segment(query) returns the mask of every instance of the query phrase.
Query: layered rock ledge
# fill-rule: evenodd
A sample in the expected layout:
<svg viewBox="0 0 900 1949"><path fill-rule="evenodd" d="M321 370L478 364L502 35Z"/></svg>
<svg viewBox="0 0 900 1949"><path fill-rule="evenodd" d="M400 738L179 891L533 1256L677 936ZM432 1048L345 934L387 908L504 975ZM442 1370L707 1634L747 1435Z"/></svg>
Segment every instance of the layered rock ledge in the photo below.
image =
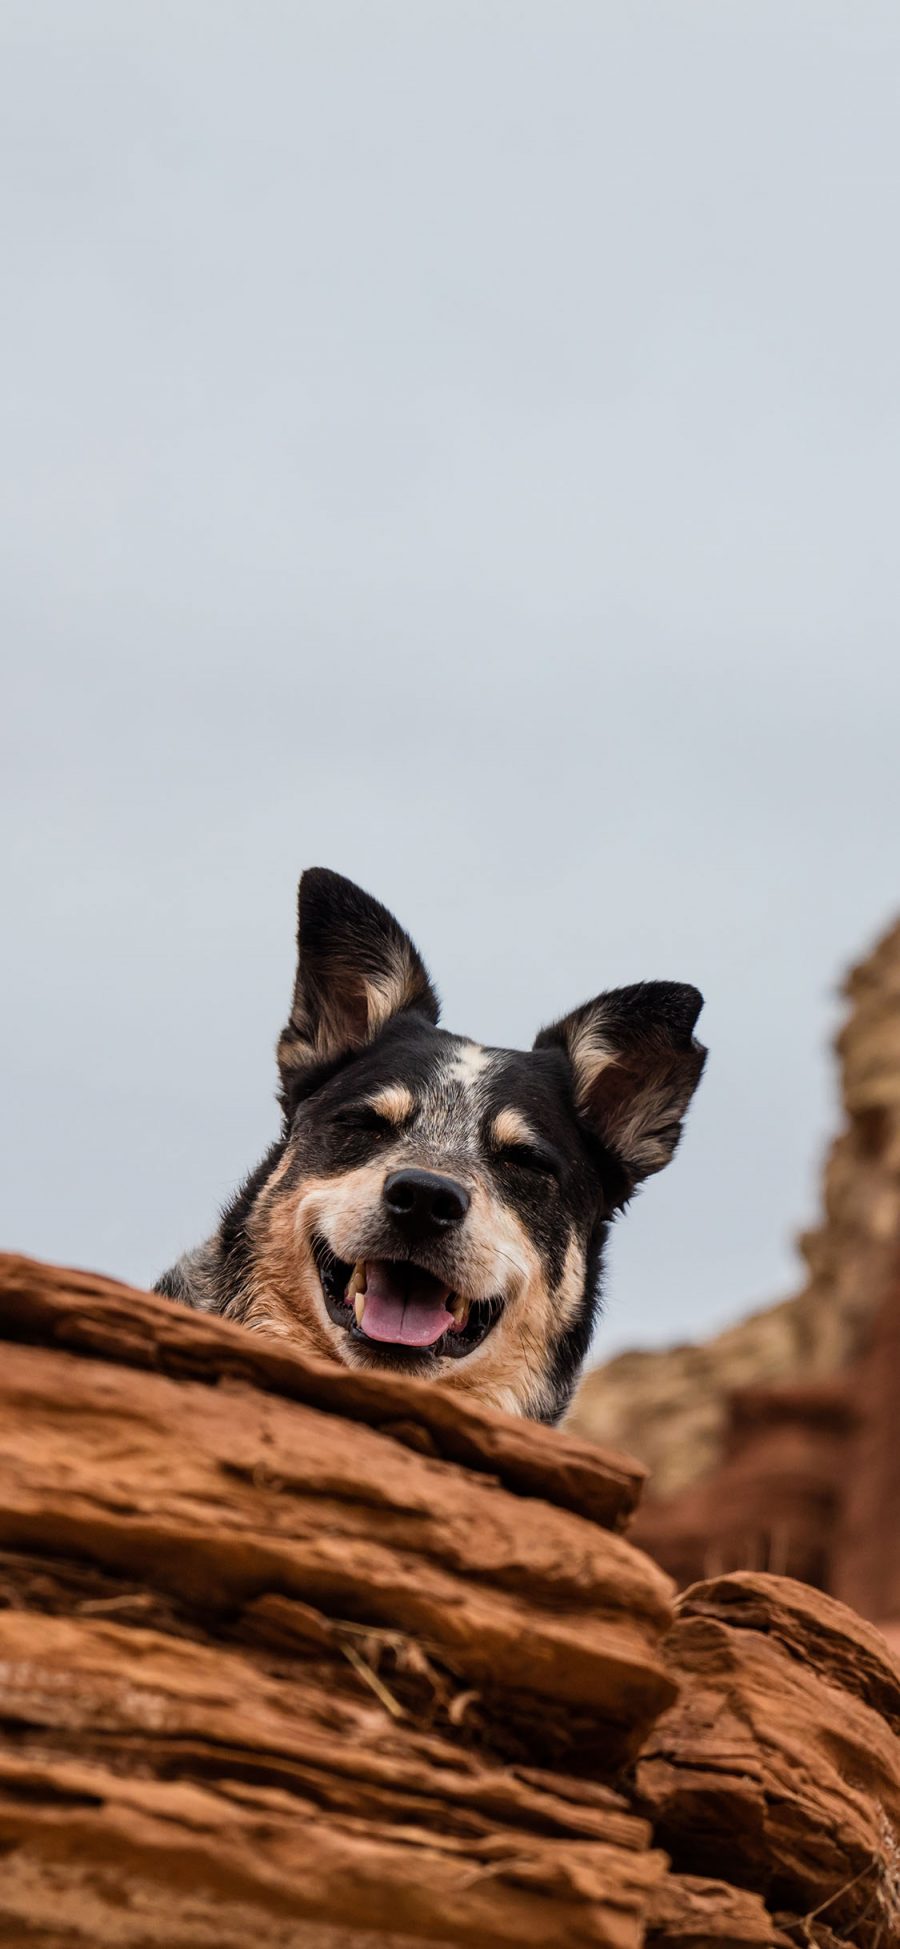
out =
<svg viewBox="0 0 900 1949"><path fill-rule="evenodd" d="M11 1949L245 1949L248 1943L334 1949L410 1949L411 1944L594 1945L599 1949L853 1942L875 1949L900 1940L900 1678L882 1639L842 1607L780 1577L725 1577L694 1588L675 1608L670 1580L624 1534L641 1490L640 1467L568 1435L460 1407L434 1388L312 1365L236 1329L99 1277L0 1259L0 1940Z"/></svg>

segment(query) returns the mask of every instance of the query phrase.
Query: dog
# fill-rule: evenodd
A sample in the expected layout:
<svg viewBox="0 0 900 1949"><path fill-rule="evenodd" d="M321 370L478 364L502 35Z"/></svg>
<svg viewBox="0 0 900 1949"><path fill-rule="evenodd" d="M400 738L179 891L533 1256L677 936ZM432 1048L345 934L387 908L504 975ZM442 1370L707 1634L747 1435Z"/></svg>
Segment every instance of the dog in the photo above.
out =
<svg viewBox="0 0 900 1949"><path fill-rule="evenodd" d="M291 1343L305 1353L356 1369L393 1370L438 1382L478 1403L553 1424L564 1414L589 1346L598 1308L601 1261L609 1224L645 1178L670 1162L707 1055L693 1034L703 997L686 983L646 982L605 992L539 1033L530 1053L487 1047L439 1028L439 1001L411 937L379 902L335 872L316 868L303 873L298 893L297 970L291 1013L277 1047L282 1134L224 1212L214 1237L179 1260L156 1284L158 1293Z"/></svg>

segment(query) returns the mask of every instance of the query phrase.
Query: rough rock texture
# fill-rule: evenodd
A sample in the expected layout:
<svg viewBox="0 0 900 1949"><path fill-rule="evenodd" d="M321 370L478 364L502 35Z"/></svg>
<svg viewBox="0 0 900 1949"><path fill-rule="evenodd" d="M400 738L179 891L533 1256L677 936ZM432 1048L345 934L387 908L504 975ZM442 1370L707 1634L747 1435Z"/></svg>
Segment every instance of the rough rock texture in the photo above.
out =
<svg viewBox="0 0 900 1949"><path fill-rule="evenodd" d="M619 1532L634 1505L641 1474L625 1460L531 1425L461 1409L427 1386L311 1366L234 1328L105 1281L8 1258L0 1269L0 1941L14 1949L306 1949L414 1949L414 1945L559 1945L559 1949L775 1949L849 1941L884 1949L893 1941L900 1804L900 1681L878 1636L840 1607L779 1578L723 1578L690 1593L674 1616L668 1579Z"/></svg>
<svg viewBox="0 0 900 1949"><path fill-rule="evenodd" d="M758 1895L720 1880L669 1873L656 1884L649 1897L645 1939L648 1949L789 1949L792 1935L783 1933Z"/></svg>
<svg viewBox="0 0 900 1949"><path fill-rule="evenodd" d="M836 1595L876 1620L900 1653L900 1442L897 1423L900 1404L900 1265L898 1275L875 1319L869 1347L851 1380L850 1393L855 1416L855 1435L847 1450L831 1584Z"/></svg>
<svg viewBox="0 0 900 1949"><path fill-rule="evenodd" d="M401 1940L638 1945L648 1891L664 1867L644 1823L608 1785L675 1691L658 1652L671 1615L668 1580L616 1532L633 1502L639 1474L624 1463L514 1420L463 1413L429 1387L309 1367L233 1328L84 1275L56 1274L17 1259L2 1266L0 1298L0 1704L0 1941L54 1945L307 1943Z"/></svg>
<svg viewBox="0 0 900 1949"><path fill-rule="evenodd" d="M900 922L850 975L845 989L851 1008L837 1043L846 1126L833 1145L826 1165L823 1224L800 1241L809 1270L808 1283L796 1297L752 1316L702 1345L624 1354L586 1377L568 1420L574 1434L619 1445L639 1456L651 1470L650 1498L667 1499L690 1487L719 1465L728 1440L730 1401L738 1390L796 1383L804 1386L842 1374L864 1349L871 1321L885 1293L900 1235Z"/></svg>
<svg viewBox="0 0 900 1949"><path fill-rule="evenodd" d="M792 1917L815 1915L839 1937L867 1949L900 1942L900 1676L879 1633L830 1600L791 1580L745 1574L699 1584L683 1598L667 1647L670 1664L682 1682L679 1699L653 1729L637 1767L638 1796L676 1867L684 1873L713 1874L727 1861L730 1880L763 1896L788 1928Z"/></svg>

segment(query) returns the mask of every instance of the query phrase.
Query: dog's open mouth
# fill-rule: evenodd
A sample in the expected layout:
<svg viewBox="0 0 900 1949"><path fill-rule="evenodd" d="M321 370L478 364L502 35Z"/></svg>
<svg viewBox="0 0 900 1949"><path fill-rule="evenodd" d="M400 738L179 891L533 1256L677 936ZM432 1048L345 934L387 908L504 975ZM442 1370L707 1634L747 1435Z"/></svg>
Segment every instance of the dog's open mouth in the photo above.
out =
<svg viewBox="0 0 900 1949"><path fill-rule="evenodd" d="M498 1299L470 1300L453 1291L434 1274L408 1260L367 1259L351 1264L337 1259L322 1238L313 1240L313 1249L329 1317L359 1342L403 1353L463 1357L480 1345L500 1317L503 1302Z"/></svg>

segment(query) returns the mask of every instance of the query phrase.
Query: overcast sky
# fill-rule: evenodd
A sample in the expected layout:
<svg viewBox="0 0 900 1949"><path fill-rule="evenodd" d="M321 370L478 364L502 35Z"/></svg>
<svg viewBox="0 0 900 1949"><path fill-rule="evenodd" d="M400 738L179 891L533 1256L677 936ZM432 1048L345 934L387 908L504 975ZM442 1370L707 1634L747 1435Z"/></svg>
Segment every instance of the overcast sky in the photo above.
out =
<svg viewBox="0 0 900 1949"><path fill-rule="evenodd" d="M900 677L898 575L900 340L900 13L895 0L653 0L244 0L3 0L0 29L4 309L0 633L7 667L0 786L5 814L2 1243L145 1282L210 1229L218 1205L277 1132L272 1049L292 988L294 883L304 863L331 864L377 893L413 931L442 989L446 1025L490 1042L528 1046L537 1027L603 987L640 978L685 978L703 987L710 1063L677 1163L638 1200L616 1234L599 1351L701 1335L797 1282L791 1235L816 1213L820 1159L838 1114L830 1055L839 977L900 907Z"/></svg>

